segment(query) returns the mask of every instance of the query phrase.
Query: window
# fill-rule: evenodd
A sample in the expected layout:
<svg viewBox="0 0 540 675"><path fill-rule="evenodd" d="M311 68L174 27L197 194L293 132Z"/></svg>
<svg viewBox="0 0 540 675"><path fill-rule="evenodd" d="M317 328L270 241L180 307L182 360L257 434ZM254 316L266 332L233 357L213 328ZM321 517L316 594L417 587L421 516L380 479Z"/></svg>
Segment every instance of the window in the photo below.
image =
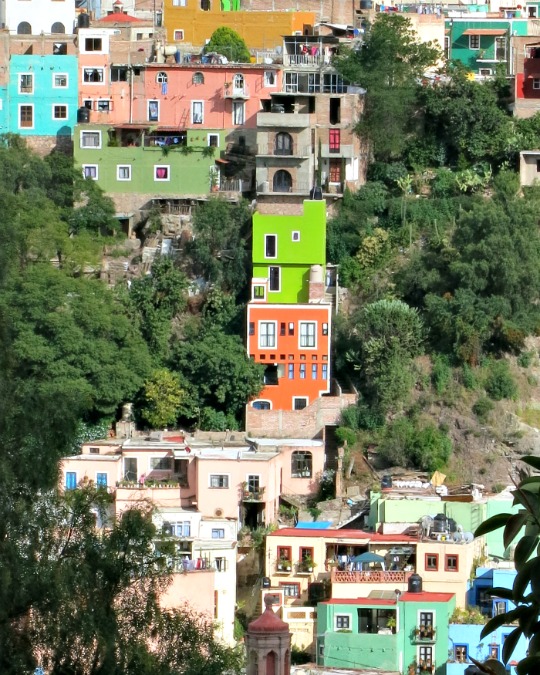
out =
<svg viewBox="0 0 540 675"><path fill-rule="evenodd" d="M507 42L506 37L495 37L495 59L498 61L506 61L507 56L506 51L506 46Z"/></svg>
<svg viewBox="0 0 540 675"><path fill-rule="evenodd" d="M275 87L277 83L277 79L275 71L265 71L264 74L264 86L267 87Z"/></svg>
<svg viewBox="0 0 540 675"><path fill-rule="evenodd" d="M329 153L340 153L340 135L341 129L329 129Z"/></svg>
<svg viewBox="0 0 540 675"><path fill-rule="evenodd" d="M291 547L278 546L277 551L277 555L278 561L282 561L291 562L292 560L292 551Z"/></svg>
<svg viewBox="0 0 540 675"><path fill-rule="evenodd" d="M53 88L67 88L68 84L68 75L66 74L60 73L57 73L53 74Z"/></svg>
<svg viewBox="0 0 540 675"><path fill-rule="evenodd" d="M148 100L148 108L147 112L148 116L148 121L159 121L159 100Z"/></svg>
<svg viewBox="0 0 540 675"><path fill-rule="evenodd" d="M89 110L92 110L93 106L93 102L92 99L84 99L82 103L82 106Z"/></svg>
<svg viewBox="0 0 540 675"><path fill-rule="evenodd" d="M87 179L97 180L98 176L98 166L96 165L83 165L82 170L83 168L83 176L86 180Z"/></svg>
<svg viewBox="0 0 540 675"><path fill-rule="evenodd" d="M229 489L229 475L214 474L210 475L209 487L219 489Z"/></svg>
<svg viewBox="0 0 540 675"><path fill-rule="evenodd" d="M204 84L205 79L204 78L204 74L201 72L195 72L192 77L192 84L195 85L199 85Z"/></svg>
<svg viewBox="0 0 540 675"><path fill-rule="evenodd" d="M249 322L249 335L252 336L255 334L255 326L254 322Z"/></svg>
<svg viewBox="0 0 540 675"><path fill-rule="evenodd" d="M102 51L102 38L85 38L85 52L97 52Z"/></svg>
<svg viewBox="0 0 540 675"><path fill-rule="evenodd" d="M76 472L66 472L66 479L65 486L67 490L75 489L77 487L77 483Z"/></svg>
<svg viewBox="0 0 540 675"><path fill-rule="evenodd" d="M68 115L67 113L68 109L67 105L54 105L53 108L53 118L55 119L59 119L63 120L67 119Z"/></svg>
<svg viewBox="0 0 540 675"><path fill-rule="evenodd" d="M284 91L288 93L297 93L298 89L298 73L294 72L285 72L285 87Z"/></svg>
<svg viewBox="0 0 540 675"><path fill-rule="evenodd" d="M191 114L192 124L203 124L204 116L203 101L191 101Z"/></svg>
<svg viewBox="0 0 540 675"><path fill-rule="evenodd" d="M117 165L117 181L131 181L131 165Z"/></svg>
<svg viewBox="0 0 540 675"><path fill-rule="evenodd" d="M462 645L454 644L454 660L459 663L463 663L467 662L468 658L468 645Z"/></svg>
<svg viewBox="0 0 540 675"><path fill-rule="evenodd" d="M306 408L308 404L308 399L304 397L293 397L293 409L297 411L302 410Z"/></svg>
<svg viewBox="0 0 540 675"><path fill-rule="evenodd" d="M210 11L211 5L211 4L210 0L200 0L200 9L203 11Z"/></svg>
<svg viewBox="0 0 540 675"><path fill-rule="evenodd" d="M271 409L271 405L270 401L264 400L257 400L252 403L252 407L255 409L260 410L269 410Z"/></svg>
<svg viewBox="0 0 540 675"><path fill-rule="evenodd" d="M507 609L507 602L503 600L496 600L493 604L493 616L495 616L500 615L506 613Z"/></svg>
<svg viewBox="0 0 540 675"><path fill-rule="evenodd" d="M173 6L187 7L187 0L173 0Z"/></svg>
<svg viewBox="0 0 540 675"><path fill-rule="evenodd" d="M321 373L323 381L328 379L328 365L326 364L322 364L322 373Z"/></svg>
<svg viewBox="0 0 540 675"><path fill-rule="evenodd" d="M288 332L289 336L293 336L294 334L295 324L292 322L291 321L288 325Z"/></svg>
<svg viewBox="0 0 540 675"><path fill-rule="evenodd" d="M265 235L265 258L277 258L277 235Z"/></svg>
<svg viewBox="0 0 540 675"><path fill-rule="evenodd" d="M259 348L276 348L276 322L264 322L260 321L259 324Z"/></svg>
<svg viewBox="0 0 540 675"><path fill-rule="evenodd" d="M275 143L275 155L283 155L285 156L293 154L293 143L292 138L290 134L285 132L280 132L276 134Z"/></svg>
<svg viewBox="0 0 540 675"><path fill-rule="evenodd" d="M293 231L292 234L292 241L295 242L299 242L300 240L300 232L298 231Z"/></svg>
<svg viewBox="0 0 540 675"><path fill-rule="evenodd" d="M238 73L234 75L233 80L233 88L238 91L242 92L244 89L244 76L240 73Z"/></svg>
<svg viewBox="0 0 540 675"><path fill-rule="evenodd" d="M300 322L300 348L316 348L316 322Z"/></svg>
<svg viewBox="0 0 540 675"><path fill-rule="evenodd" d="M342 163L341 159L329 159L329 183L340 183L341 181L342 167Z"/></svg>
<svg viewBox="0 0 540 675"><path fill-rule="evenodd" d="M318 365L316 364L312 364L312 370L311 368L312 374L312 379L316 380L318 377Z"/></svg>
<svg viewBox="0 0 540 675"><path fill-rule="evenodd" d="M170 166L159 165L154 167L154 181L170 181Z"/></svg>
<svg viewBox="0 0 540 675"><path fill-rule="evenodd" d="M153 456L150 460L150 470L153 471L155 470L160 471L170 471L172 468L172 457L164 457L158 458Z"/></svg>
<svg viewBox="0 0 540 675"><path fill-rule="evenodd" d="M450 40L449 36L445 36L444 41L444 54L445 58L449 60L450 58Z"/></svg>
<svg viewBox="0 0 540 675"><path fill-rule="evenodd" d="M208 147L212 147L217 148L219 147L219 134L215 134L211 133L207 135L207 143Z"/></svg>
<svg viewBox="0 0 540 675"><path fill-rule="evenodd" d="M65 42L54 42L53 45L53 55L67 55L67 43Z"/></svg>
<svg viewBox="0 0 540 675"><path fill-rule="evenodd" d="M458 556L456 555L446 555L445 558L445 571L453 571L457 572L459 567L458 566Z"/></svg>
<svg viewBox="0 0 540 675"><path fill-rule="evenodd" d="M280 267L276 266L269 266L269 291L275 292L280 291Z"/></svg>
<svg viewBox="0 0 540 675"><path fill-rule="evenodd" d="M213 528L211 532L211 538L214 539L224 539L225 535L225 531L224 528Z"/></svg>
<svg viewBox="0 0 540 675"><path fill-rule="evenodd" d="M306 377L306 365L304 364L300 364L299 369L299 375L300 379L305 379Z"/></svg>
<svg viewBox="0 0 540 675"><path fill-rule="evenodd" d="M101 99L97 101L96 102L96 110L99 112L108 112L112 111L112 100Z"/></svg>
<svg viewBox="0 0 540 675"><path fill-rule="evenodd" d="M168 81L168 77L166 72L161 71L157 74L156 78L156 82L161 84L169 82Z"/></svg>
<svg viewBox="0 0 540 675"><path fill-rule="evenodd" d="M111 82L128 82L128 68L124 66L111 66L110 71L110 76Z"/></svg>
<svg viewBox="0 0 540 675"><path fill-rule="evenodd" d="M104 68L83 68L83 81L86 83L104 83Z"/></svg>
<svg viewBox="0 0 540 675"><path fill-rule="evenodd" d="M438 566L439 558L438 554L425 554L425 567L426 571L438 571Z"/></svg>
<svg viewBox="0 0 540 675"><path fill-rule="evenodd" d="M101 148L101 131L81 131L81 141L80 145L84 148Z"/></svg>
<svg viewBox="0 0 540 675"><path fill-rule="evenodd" d="M281 336L285 336L286 334L286 323L284 322L280 322L280 334Z"/></svg>
<svg viewBox="0 0 540 675"><path fill-rule="evenodd" d="M225 557L216 557L214 560L215 567L218 572L222 572L226 571L227 567L227 561Z"/></svg>
<svg viewBox="0 0 540 675"><path fill-rule="evenodd" d="M174 459L173 470L174 475L178 477L178 481L181 487L188 487L189 485L188 473L189 461L184 459Z"/></svg>
<svg viewBox="0 0 540 675"><path fill-rule="evenodd" d="M29 94L33 93L33 74L19 74L19 93Z"/></svg>
<svg viewBox="0 0 540 675"><path fill-rule="evenodd" d="M280 588L282 588L284 596L285 597L297 598L300 597L300 584L296 583L280 582Z"/></svg>
<svg viewBox="0 0 540 675"><path fill-rule="evenodd" d="M312 476L312 453L304 451L293 451L291 458L291 473L292 477L309 478Z"/></svg>
<svg viewBox="0 0 540 675"><path fill-rule="evenodd" d="M245 122L245 105L243 101L233 101L232 108L232 121L234 126L243 125Z"/></svg>
<svg viewBox="0 0 540 675"><path fill-rule="evenodd" d="M327 323L323 323L322 326L322 335L324 336L328 336L329 332L329 324Z"/></svg>
<svg viewBox="0 0 540 675"><path fill-rule="evenodd" d="M478 35L469 35L469 49L473 50L477 50L480 49L480 36Z"/></svg>
<svg viewBox="0 0 540 675"><path fill-rule="evenodd" d="M288 171L284 170L279 170L274 174L273 181L273 192L292 192L292 176Z"/></svg>
<svg viewBox="0 0 540 675"><path fill-rule="evenodd" d="M174 32L174 38L173 38L175 42L183 41L184 39L184 30L182 29L175 29Z"/></svg>
<svg viewBox="0 0 540 675"><path fill-rule="evenodd" d="M294 379L294 364L290 363L288 365L288 379Z"/></svg>
<svg viewBox="0 0 540 675"><path fill-rule="evenodd" d="M33 105L19 105L19 128L33 128L34 125L33 120Z"/></svg>
<svg viewBox="0 0 540 675"><path fill-rule="evenodd" d="M17 34L22 35L31 35L32 33L32 29L31 25L27 22L20 22L17 28Z"/></svg>
<svg viewBox="0 0 540 675"><path fill-rule="evenodd" d="M336 630L350 630L350 615L336 615L335 620L335 626Z"/></svg>
<svg viewBox="0 0 540 675"><path fill-rule="evenodd" d="M420 628L426 628L433 629L434 625L434 616L433 612L419 612L419 624Z"/></svg>
<svg viewBox="0 0 540 675"><path fill-rule="evenodd" d="M125 458L124 461L124 480L131 481L136 481L138 474L137 458Z"/></svg>
<svg viewBox="0 0 540 675"><path fill-rule="evenodd" d="M107 478L107 473L97 473L96 476L96 485L100 487L107 487L108 477Z"/></svg>
<svg viewBox="0 0 540 675"><path fill-rule="evenodd" d="M433 661L433 650L431 646L422 646L418 648L418 662L421 669L427 669L431 668Z"/></svg>
<svg viewBox="0 0 540 675"><path fill-rule="evenodd" d="M56 22L52 24L51 29L51 34L65 34L65 27L63 23L59 22Z"/></svg>
<svg viewBox="0 0 540 675"><path fill-rule="evenodd" d="M533 78L533 90L540 90L540 78Z"/></svg>

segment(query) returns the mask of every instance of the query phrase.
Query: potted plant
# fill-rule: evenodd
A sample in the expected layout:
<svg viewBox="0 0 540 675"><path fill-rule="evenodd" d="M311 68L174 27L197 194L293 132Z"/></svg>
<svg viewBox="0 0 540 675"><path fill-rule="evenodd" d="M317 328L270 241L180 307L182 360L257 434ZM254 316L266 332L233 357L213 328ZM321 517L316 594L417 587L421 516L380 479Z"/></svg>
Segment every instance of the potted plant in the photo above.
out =
<svg viewBox="0 0 540 675"><path fill-rule="evenodd" d="M313 572L314 568L316 565L311 556L306 556L300 561L299 566L299 570L303 572Z"/></svg>
<svg viewBox="0 0 540 675"><path fill-rule="evenodd" d="M395 634L397 625L396 618L394 617L390 617L387 622L386 624L387 628L391 629L393 634Z"/></svg>

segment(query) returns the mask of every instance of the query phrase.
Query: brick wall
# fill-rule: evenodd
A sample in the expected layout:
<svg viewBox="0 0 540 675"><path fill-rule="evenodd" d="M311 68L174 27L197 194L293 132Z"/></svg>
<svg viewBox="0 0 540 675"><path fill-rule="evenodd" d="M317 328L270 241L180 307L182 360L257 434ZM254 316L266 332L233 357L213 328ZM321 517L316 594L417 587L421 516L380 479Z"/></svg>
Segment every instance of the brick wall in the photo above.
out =
<svg viewBox="0 0 540 675"><path fill-rule="evenodd" d="M71 136L23 136L24 139L30 149L31 149L39 155L43 157L49 154L54 150L60 151L70 155L73 153L73 142Z"/></svg>

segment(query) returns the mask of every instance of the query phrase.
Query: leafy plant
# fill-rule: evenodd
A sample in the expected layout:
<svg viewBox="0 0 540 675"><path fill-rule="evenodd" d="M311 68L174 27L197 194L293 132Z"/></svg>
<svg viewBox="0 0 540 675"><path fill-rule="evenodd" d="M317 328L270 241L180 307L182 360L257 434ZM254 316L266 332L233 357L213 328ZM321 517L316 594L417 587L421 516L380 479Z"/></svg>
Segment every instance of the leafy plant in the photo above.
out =
<svg viewBox="0 0 540 675"><path fill-rule="evenodd" d="M485 421L488 417L490 412L493 410L494 406L493 402L489 398L482 396L475 402L472 408L473 413L482 421Z"/></svg>
<svg viewBox="0 0 540 675"><path fill-rule="evenodd" d="M491 364L488 375L485 382L485 388L488 396L494 400L513 399L517 396L517 386L512 376L509 371L508 363L504 361L496 361Z"/></svg>

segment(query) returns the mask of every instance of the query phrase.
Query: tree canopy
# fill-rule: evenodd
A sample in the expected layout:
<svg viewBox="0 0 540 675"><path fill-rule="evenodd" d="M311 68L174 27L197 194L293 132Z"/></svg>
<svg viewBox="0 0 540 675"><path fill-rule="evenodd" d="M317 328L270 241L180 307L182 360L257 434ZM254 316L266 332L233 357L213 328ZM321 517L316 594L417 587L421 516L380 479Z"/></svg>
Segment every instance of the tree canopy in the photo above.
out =
<svg viewBox="0 0 540 675"><path fill-rule="evenodd" d="M246 43L240 35L232 29L226 26L222 26L214 31L210 39L205 48L206 52L215 52L225 56L230 62L249 63L251 59Z"/></svg>

